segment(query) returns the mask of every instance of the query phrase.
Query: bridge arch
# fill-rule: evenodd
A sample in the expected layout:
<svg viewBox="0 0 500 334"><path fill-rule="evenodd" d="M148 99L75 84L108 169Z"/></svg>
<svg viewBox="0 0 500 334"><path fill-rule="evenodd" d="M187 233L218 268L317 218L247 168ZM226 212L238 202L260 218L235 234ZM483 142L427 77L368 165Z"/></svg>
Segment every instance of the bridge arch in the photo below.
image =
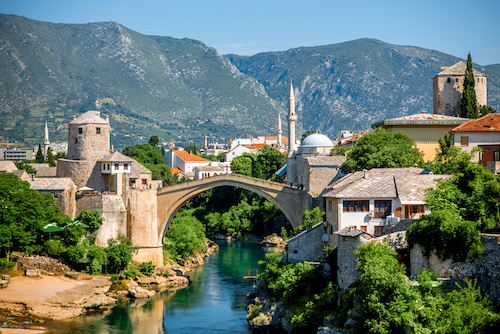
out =
<svg viewBox="0 0 500 334"><path fill-rule="evenodd" d="M307 192L297 189L295 189L283 184L244 176L236 174L223 174L204 179L179 184L163 188L158 191L157 198L158 236L158 244L162 244L164 235L171 221L179 209L190 199L204 191L223 186L228 186L240 188L251 191L261 196L275 204L283 213L290 223L295 228L301 224L303 212L311 207L311 198Z"/></svg>

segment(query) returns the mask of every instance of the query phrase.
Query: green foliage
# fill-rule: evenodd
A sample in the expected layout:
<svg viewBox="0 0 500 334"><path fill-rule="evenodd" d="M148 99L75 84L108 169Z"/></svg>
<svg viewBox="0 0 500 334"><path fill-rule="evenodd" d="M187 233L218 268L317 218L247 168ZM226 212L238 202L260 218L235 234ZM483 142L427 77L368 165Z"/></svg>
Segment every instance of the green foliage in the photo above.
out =
<svg viewBox="0 0 500 334"><path fill-rule="evenodd" d="M107 273L117 273L125 269L130 261L132 260L132 256L133 248L129 240L122 239L120 243L114 242L116 241L111 241L106 249L106 253L108 262Z"/></svg>
<svg viewBox="0 0 500 334"><path fill-rule="evenodd" d="M481 296L475 285L468 282L465 287L446 295L441 289L432 272L424 271L418 278L419 286L413 286L404 274L404 267L395 259L395 254L387 245L370 243L358 247L358 271L360 276L359 281L342 302L349 305L351 309L343 309L344 317L337 315L338 319L345 319L346 314L358 321L354 332L365 333L473 333L483 332L498 324L499 316L493 312L491 304L487 301L487 297Z"/></svg>
<svg viewBox="0 0 500 334"><path fill-rule="evenodd" d="M179 182L178 175L172 175L171 173L171 169L168 165L164 164L145 164L146 167L151 170L152 174L152 179L157 180L161 180L163 181L163 185L167 186L168 185L174 185L178 183Z"/></svg>
<svg viewBox="0 0 500 334"><path fill-rule="evenodd" d="M460 105L462 117L475 119L478 118L478 111L476 94L475 89L475 83L472 64L470 52L467 59L466 68L464 75L463 89L461 97L461 101Z"/></svg>
<svg viewBox="0 0 500 334"><path fill-rule="evenodd" d="M152 146L156 147L158 145L159 141L159 140L158 136L154 135L150 137L148 144L150 144Z"/></svg>
<svg viewBox="0 0 500 334"><path fill-rule="evenodd" d="M138 144L134 146L128 146L124 149L122 153L136 160L142 164L164 164L163 158L161 153L159 149L155 146L148 144L144 143L142 144Z"/></svg>
<svg viewBox="0 0 500 334"><path fill-rule="evenodd" d="M29 165L27 161L26 160L24 161L19 161L21 162L16 161L14 162L19 170L27 170L25 171L29 174L35 174L37 173L36 169Z"/></svg>
<svg viewBox="0 0 500 334"><path fill-rule="evenodd" d="M51 239L44 242L44 251L49 255L58 258L62 256L65 252L66 248L61 240L57 240Z"/></svg>
<svg viewBox="0 0 500 334"><path fill-rule="evenodd" d="M44 163L45 161L45 160L42 148L40 143L39 142L38 149L35 160L36 160L37 163Z"/></svg>
<svg viewBox="0 0 500 334"><path fill-rule="evenodd" d="M151 276L155 273L155 269L156 267L151 261L147 262L144 262L139 265L139 271L143 274L147 276Z"/></svg>
<svg viewBox="0 0 500 334"><path fill-rule="evenodd" d="M374 130L370 131L356 142L353 148L348 152L346 160L342 167L345 171L353 172L365 169L380 168L412 167L422 161L422 154L416 147L413 139L404 133L392 132L379 127Z"/></svg>
<svg viewBox="0 0 500 334"><path fill-rule="evenodd" d="M479 117L482 117L488 114L492 113L496 113L496 110L489 106L484 105L479 107Z"/></svg>
<svg viewBox="0 0 500 334"><path fill-rule="evenodd" d="M259 313L262 307L263 306L253 304L249 304L247 307L248 314L247 315L247 320L250 320L256 317Z"/></svg>
<svg viewBox="0 0 500 334"><path fill-rule="evenodd" d="M77 218L78 221L89 226L90 233L91 232L98 230L101 225L102 225L103 221L103 219L100 214L97 210L93 209L89 211L88 210L84 208L81 212L79 216Z"/></svg>
<svg viewBox="0 0 500 334"><path fill-rule="evenodd" d="M71 221L69 217L65 215L55 203L51 194L41 194L34 190L30 189L28 182L22 181L16 176L10 173L0 174L0 254L9 256L10 252L16 250L28 253L32 253L36 250L40 250L43 245L41 228L50 223L54 222L61 226L63 226Z"/></svg>
<svg viewBox="0 0 500 334"><path fill-rule="evenodd" d="M167 231L165 235L165 241L164 245L170 254L175 258L183 258L183 259L200 252L204 250L205 246L205 228L200 221L193 216L187 215L183 215L178 213L171 223L171 227Z"/></svg>
<svg viewBox="0 0 500 334"><path fill-rule="evenodd" d="M201 156L201 154L200 147L198 147L195 145L190 145L185 147L184 146L184 150L193 154L198 155L196 156Z"/></svg>
<svg viewBox="0 0 500 334"><path fill-rule="evenodd" d="M325 212L321 211L320 207L316 207L310 210L309 209L305 210L303 214L302 221L304 223L310 223L312 227L318 223L323 222L325 217Z"/></svg>
<svg viewBox="0 0 500 334"><path fill-rule="evenodd" d="M50 167L55 167L56 165L56 163L54 159L52 147L48 147L47 152L47 161Z"/></svg>
<svg viewBox="0 0 500 334"><path fill-rule="evenodd" d="M266 145L256 154L245 153L239 157L235 157L231 163L231 170L236 173L262 179L268 179L272 177L274 173L286 164L286 156L277 149Z"/></svg>
<svg viewBox="0 0 500 334"><path fill-rule="evenodd" d="M330 154L330 156L346 156L348 152L352 149L352 147L340 146L335 146L331 149Z"/></svg>
<svg viewBox="0 0 500 334"><path fill-rule="evenodd" d="M408 229L407 238L410 245L418 244L423 245L427 256L434 249L441 258L450 258L456 261L462 261L474 258L482 253L482 248L480 236L480 232L499 228L500 216L500 187L499 178L483 167L471 162L469 154L467 157L459 156L454 162L454 168L455 174L449 179L438 184L437 188L429 193L426 200L431 210L431 214L424 217Z"/></svg>
<svg viewBox="0 0 500 334"><path fill-rule="evenodd" d="M13 269L16 264L16 262L14 262L10 261L5 258L0 258L0 273L4 273L8 272Z"/></svg>

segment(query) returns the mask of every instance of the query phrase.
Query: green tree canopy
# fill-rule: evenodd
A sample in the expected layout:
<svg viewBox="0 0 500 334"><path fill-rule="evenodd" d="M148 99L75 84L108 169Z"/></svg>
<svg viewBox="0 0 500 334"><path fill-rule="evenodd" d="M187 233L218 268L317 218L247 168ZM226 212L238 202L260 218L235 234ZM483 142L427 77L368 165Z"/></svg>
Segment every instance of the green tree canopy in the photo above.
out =
<svg viewBox="0 0 500 334"><path fill-rule="evenodd" d="M413 139L404 133L393 132L378 127L377 129L370 131L356 142L353 148L348 152L346 160L342 167L345 171L353 172L365 169L380 168L412 167L422 161L422 154L416 147Z"/></svg>
<svg viewBox="0 0 500 334"><path fill-rule="evenodd" d="M475 119L478 118L478 111L476 94L475 89L475 84L473 71L471 57L470 52L468 55L466 69L464 76L464 80L460 106L461 112L462 117Z"/></svg>
<svg viewBox="0 0 500 334"><path fill-rule="evenodd" d="M50 167L55 167L56 165L56 163L54 159L52 147L48 147L47 157L47 161Z"/></svg>
<svg viewBox="0 0 500 334"><path fill-rule="evenodd" d="M159 141L159 140L158 136L154 135L152 136L151 136L148 143L151 145L156 147L158 145Z"/></svg>
<svg viewBox="0 0 500 334"><path fill-rule="evenodd" d="M484 105L479 107L479 117L481 117L491 113L496 113L495 109L494 109L491 107Z"/></svg>
<svg viewBox="0 0 500 334"><path fill-rule="evenodd" d="M143 164L162 164L164 163L162 155L158 148L149 144L142 143L134 146L126 146L122 153L134 159Z"/></svg>
<svg viewBox="0 0 500 334"><path fill-rule="evenodd" d="M72 220L62 212L55 202L51 194L41 194L34 190L30 189L29 182L21 181L16 175L9 173L0 174L0 253L4 255L9 255L11 251L16 250L31 253L37 250L41 240L41 228L50 223L56 223L60 226L64 226Z"/></svg>
<svg viewBox="0 0 500 334"><path fill-rule="evenodd" d="M37 163L41 163L45 162L45 160L42 148L40 142L38 148L38 149L35 160L36 160Z"/></svg>
<svg viewBox="0 0 500 334"><path fill-rule="evenodd" d="M201 156L201 153L200 148L195 145L190 145L188 146L187 146L183 149L186 151L196 155Z"/></svg>
<svg viewBox="0 0 500 334"><path fill-rule="evenodd" d="M286 164L286 156L277 149L266 145L256 154L245 153L238 157L234 158L231 164L231 170L236 173L257 178L268 179L272 177L274 173Z"/></svg>

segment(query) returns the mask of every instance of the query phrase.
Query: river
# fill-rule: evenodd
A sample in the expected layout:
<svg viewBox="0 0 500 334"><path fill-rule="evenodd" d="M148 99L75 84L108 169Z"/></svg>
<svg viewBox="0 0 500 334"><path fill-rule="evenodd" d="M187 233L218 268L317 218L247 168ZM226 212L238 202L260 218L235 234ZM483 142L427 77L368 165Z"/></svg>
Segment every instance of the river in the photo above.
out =
<svg viewBox="0 0 500 334"><path fill-rule="evenodd" d="M242 278L248 274L248 269L256 269L258 261L264 258L266 253L280 250L272 247L264 247L256 243L235 241L231 242L219 241L220 250L212 256L206 258L203 266L188 273L192 282L189 287L173 292L168 291L146 300L137 300L120 304L106 313L90 315L53 324L51 333L77 333L81 334L128 333L167 333L171 334L186 333L250 333L246 322L245 297L254 281Z"/></svg>

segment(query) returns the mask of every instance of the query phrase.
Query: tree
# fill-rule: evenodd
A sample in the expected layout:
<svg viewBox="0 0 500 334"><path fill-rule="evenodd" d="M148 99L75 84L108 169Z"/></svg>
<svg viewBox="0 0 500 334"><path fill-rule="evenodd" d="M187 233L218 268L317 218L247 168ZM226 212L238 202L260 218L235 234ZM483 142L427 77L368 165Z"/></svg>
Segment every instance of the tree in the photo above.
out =
<svg viewBox="0 0 500 334"><path fill-rule="evenodd" d="M159 140L158 136L154 135L152 136L151 136L148 143L152 146L156 147L158 145L159 141Z"/></svg>
<svg viewBox="0 0 500 334"><path fill-rule="evenodd" d="M492 113L496 113L496 111L491 107L484 105L479 107L479 117L482 117L488 114Z"/></svg>
<svg viewBox="0 0 500 334"><path fill-rule="evenodd" d="M315 130L309 130L305 131L302 135L301 141L302 140L303 140L307 137L312 134L317 133L317 131Z"/></svg>
<svg viewBox="0 0 500 334"><path fill-rule="evenodd" d="M44 156L40 142L38 148L38 149L35 160L36 160L37 163L44 163L45 161Z"/></svg>
<svg viewBox="0 0 500 334"><path fill-rule="evenodd" d="M55 167L56 165L56 163L54 159L53 152L51 148L52 147L48 147L47 154L47 161L50 167Z"/></svg>
<svg viewBox="0 0 500 334"><path fill-rule="evenodd" d="M286 156L277 149L269 146L265 145L259 153L255 154L245 153L238 157L234 158L231 164L231 170L236 173L257 178L266 179L271 178L276 171L286 164Z"/></svg>
<svg viewBox="0 0 500 334"><path fill-rule="evenodd" d="M58 152L55 156L56 161L58 159L66 159L67 157L66 153L64 152Z"/></svg>
<svg viewBox="0 0 500 334"><path fill-rule="evenodd" d="M35 174L37 173L36 169L31 166L25 161L19 161L21 162L16 161L14 162L19 170L27 170L25 171L29 174Z"/></svg>
<svg viewBox="0 0 500 334"><path fill-rule="evenodd" d="M345 171L353 172L365 169L380 168L412 167L422 161L422 154L416 147L413 139L404 133L393 132L378 127L377 129L370 131L356 142L353 148L348 152L346 160L341 168Z"/></svg>
<svg viewBox="0 0 500 334"><path fill-rule="evenodd" d="M475 89L475 84L473 71L471 57L470 52L468 55L466 68L464 76L464 80L460 106L461 108L461 113L462 117L475 119L478 118L478 111L476 94Z"/></svg>
<svg viewBox="0 0 500 334"><path fill-rule="evenodd" d="M16 175L9 173L0 174L0 253L8 256L12 250L18 250L23 252L32 253L41 247L41 228L47 224L52 223L56 223L60 226L64 226L72 220L62 212L55 202L51 194L41 194L34 190L30 189L29 182L21 181Z"/></svg>
<svg viewBox="0 0 500 334"><path fill-rule="evenodd" d="M134 146L126 146L122 153L134 159L143 164L164 164L163 158L160 150L156 147L149 144L141 143L143 144L138 144Z"/></svg>
<svg viewBox="0 0 500 334"><path fill-rule="evenodd" d="M100 214L97 210L93 209L89 211L88 210L84 208L81 212L77 219L80 222L89 226L90 231L94 231L98 229L102 225L103 221L103 219Z"/></svg>
<svg viewBox="0 0 500 334"><path fill-rule="evenodd" d="M198 147L194 144L195 145L190 145L185 147L184 150L196 155L201 156L201 152L199 147Z"/></svg>
<svg viewBox="0 0 500 334"><path fill-rule="evenodd" d="M252 177L253 163L257 158L256 154L244 153L242 155L234 158L231 163L231 168L232 172L243 175Z"/></svg>
<svg viewBox="0 0 500 334"><path fill-rule="evenodd" d="M336 146L332 148L330 152L330 156L346 156L348 152L352 149L352 147L340 146Z"/></svg>
<svg viewBox="0 0 500 334"><path fill-rule="evenodd" d="M172 175L171 173L171 169L168 165L164 164L145 164L146 167L151 170L152 174L152 179L157 180L161 180L163 181L163 185L173 185L178 183L178 175Z"/></svg>

